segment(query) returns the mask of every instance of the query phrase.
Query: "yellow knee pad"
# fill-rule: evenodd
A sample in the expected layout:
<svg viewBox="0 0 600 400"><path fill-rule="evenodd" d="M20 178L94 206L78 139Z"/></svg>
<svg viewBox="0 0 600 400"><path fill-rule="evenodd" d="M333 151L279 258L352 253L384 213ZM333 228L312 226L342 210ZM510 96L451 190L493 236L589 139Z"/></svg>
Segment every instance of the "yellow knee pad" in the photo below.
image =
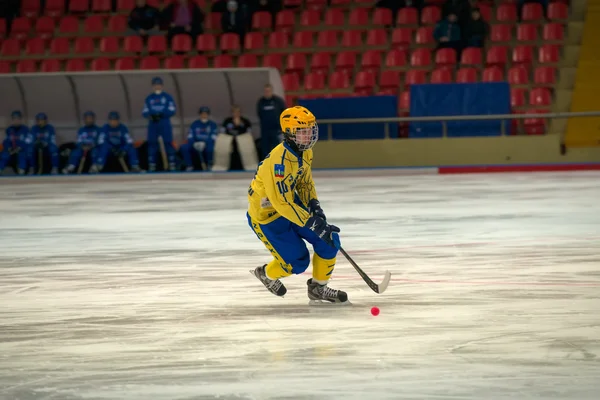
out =
<svg viewBox="0 0 600 400"><path fill-rule="evenodd" d="M333 272L335 265L336 261L335 257L331 259L324 259L319 256L315 253L313 256L313 278L317 283L324 284L328 282Z"/></svg>
<svg viewBox="0 0 600 400"><path fill-rule="evenodd" d="M292 274L292 266L286 263L278 257L274 259L266 266L265 271L268 278L273 280L289 276Z"/></svg>

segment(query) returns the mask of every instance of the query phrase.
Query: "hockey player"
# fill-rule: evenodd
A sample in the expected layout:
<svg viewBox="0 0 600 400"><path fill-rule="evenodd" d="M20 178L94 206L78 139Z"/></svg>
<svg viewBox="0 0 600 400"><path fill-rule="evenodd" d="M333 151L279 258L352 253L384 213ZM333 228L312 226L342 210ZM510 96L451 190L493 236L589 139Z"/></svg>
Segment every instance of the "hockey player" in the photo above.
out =
<svg viewBox="0 0 600 400"><path fill-rule="evenodd" d="M210 168L212 164L214 147L215 142L219 129L216 123L210 119L210 109L204 105L199 111L199 119L193 122L189 129L187 144L182 145L180 149L186 165L186 171L193 171L193 153L199 154L202 164L202 168Z"/></svg>
<svg viewBox="0 0 600 400"><path fill-rule="evenodd" d="M24 175L27 169L28 154L30 150L31 140L28 126L22 124L22 115L21 111L13 111L11 114L12 123L6 130L6 138L3 143L3 150L0 154L0 175L10 161L11 156L16 154L17 158L17 171L19 175Z"/></svg>
<svg viewBox="0 0 600 400"><path fill-rule="evenodd" d="M43 159L44 155L49 155L51 162L51 174L58 174L59 160L58 147L56 143L56 135L54 127L48 123L48 116L44 113L38 113L35 118L37 123L31 129L31 134L33 138L33 144L30 155L32 164L35 170L39 170L41 172L43 169ZM41 161L42 165L39 165Z"/></svg>
<svg viewBox="0 0 600 400"><path fill-rule="evenodd" d="M125 156L126 156L133 172L141 172L137 156L136 150L134 146L127 127L120 122L120 116L118 112L113 111L108 114L108 123L103 126L102 130L97 143L97 149L95 162L90 169L90 173L96 173L101 171L104 167L108 156L112 155L118 158L121 162L123 166Z"/></svg>
<svg viewBox="0 0 600 400"><path fill-rule="evenodd" d="M175 170L175 150L172 144L173 139L172 126L169 118L175 115L176 109L175 103L172 97L163 91L163 80L159 77L152 78L153 92L145 100L143 112L143 117L149 120L147 141L148 145L148 156L149 170L152 172L156 170L156 155L159 150L159 138L162 138L169 165L163 165L164 169Z"/></svg>
<svg viewBox="0 0 600 400"><path fill-rule="evenodd" d="M79 129L76 147L70 154L68 165L62 170L63 174L68 174L74 172L79 165L84 155L90 154L93 161L96 159L96 150L95 148L101 133L101 129L96 124L95 120L96 116L92 111L88 111L83 114L84 122L84 126Z"/></svg>
<svg viewBox="0 0 600 400"><path fill-rule="evenodd" d="M310 242L314 249L312 278L308 280L308 296L311 301L339 303L347 302L348 297L345 292L333 289L327 286L336 262L337 249L340 245L338 233L341 229L329 224L317 198L311 168L313 156L312 148L318 139L318 127L314 115L304 107L296 106L285 110L279 118L285 141L280 144L260 163L248 192L249 207L247 216L249 225L274 257L268 264L256 268L253 272L269 291L278 296L283 296L287 291L280 279L290 275L304 273L310 262L310 255L304 241Z"/></svg>

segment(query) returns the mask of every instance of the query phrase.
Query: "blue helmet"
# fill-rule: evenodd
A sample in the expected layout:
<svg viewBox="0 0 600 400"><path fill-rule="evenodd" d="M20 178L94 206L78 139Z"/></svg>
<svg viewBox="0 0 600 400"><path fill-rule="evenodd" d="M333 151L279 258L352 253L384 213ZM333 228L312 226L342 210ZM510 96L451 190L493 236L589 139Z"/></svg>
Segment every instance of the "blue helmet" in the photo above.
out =
<svg viewBox="0 0 600 400"><path fill-rule="evenodd" d="M120 114L116 111L110 111L108 115L108 120L120 120Z"/></svg>
<svg viewBox="0 0 600 400"><path fill-rule="evenodd" d="M163 79L160 77L154 77L152 80L152 85L163 85Z"/></svg>
<svg viewBox="0 0 600 400"><path fill-rule="evenodd" d="M199 114L206 113L210 114L210 108L206 106L201 106L199 110Z"/></svg>
<svg viewBox="0 0 600 400"><path fill-rule="evenodd" d="M41 120L46 121L48 120L48 115L42 112L37 114L36 113L35 120L37 121Z"/></svg>
<svg viewBox="0 0 600 400"><path fill-rule="evenodd" d="M84 119L89 117L94 118L96 117L95 113L92 111L86 111L83 115L83 117Z"/></svg>
<svg viewBox="0 0 600 400"><path fill-rule="evenodd" d="M11 118L14 119L22 119L23 117L22 112L20 110L16 110L11 113Z"/></svg>

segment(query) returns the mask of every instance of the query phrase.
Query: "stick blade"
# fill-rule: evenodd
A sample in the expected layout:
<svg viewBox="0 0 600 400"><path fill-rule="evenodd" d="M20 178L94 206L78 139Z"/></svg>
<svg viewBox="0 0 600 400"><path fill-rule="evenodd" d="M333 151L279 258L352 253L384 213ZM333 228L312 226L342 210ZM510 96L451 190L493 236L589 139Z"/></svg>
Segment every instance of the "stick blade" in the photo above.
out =
<svg viewBox="0 0 600 400"><path fill-rule="evenodd" d="M377 293L380 294L384 292L387 288L390 282L391 278L391 273L388 271L386 271L385 274L384 279L381 284L378 285L378 289Z"/></svg>

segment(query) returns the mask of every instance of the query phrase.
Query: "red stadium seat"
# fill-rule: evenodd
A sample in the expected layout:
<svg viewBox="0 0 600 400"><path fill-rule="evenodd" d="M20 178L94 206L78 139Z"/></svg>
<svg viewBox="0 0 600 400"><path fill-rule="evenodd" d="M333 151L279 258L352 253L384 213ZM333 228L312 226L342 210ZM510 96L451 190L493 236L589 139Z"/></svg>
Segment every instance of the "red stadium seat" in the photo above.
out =
<svg viewBox="0 0 600 400"><path fill-rule="evenodd" d="M54 34L55 28L55 22L53 18L45 16L47 17L41 17L36 21L35 30L37 36L43 39L47 39L51 38Z"/></svg>
<svg viewBox="0 0 600 400"><path fill-rule="evenodd" d="M303 0L284 0L283 3L284 7L289 8L296 8L302 6L302 4Z"/></svg>
<svg viewBox="0 0 600 400"><path fill-rule="evenodd" d="M435 6L427 6L423 8L421 15L421 23L425 25L434 25L438 23L442 17L441 11L439 7Z"/></svg>
<svg viewBox="0 0 600 400"><path fill-rule="evenodd" d="M369 25L369 10L365 8L355 8L350 11L348 24L352 27L365 27ZM378 10L381 11L381 9Z"/></svg>
<svg viewBox="0 0 600 400"><path fill-rule="evenodd" d="M84 33L91 35L98 36L104 32L104 20L102 16L95 15L89 17L85 19L84 24Z"/></svg>
<svg viewBox="0 0 600 400"><path fill-rule="evenodd" d="M141 70L156 70L161 69L161 65L160 60L157 56L147 56L142 58L141 57L139 68Z"/></svg>
<svg viewBox="0 0 600 400"><path fill-rule="evenodd" d="M20 60L16 65L16 72L19 73L33 73L37 72L37 62L33 60Z"/></svg>
<svg viewBox="0 0 600 400"><path fill-rule="evenodd" d="M340 27L344 25L344 14L341 10L337 9L328 9L325 14L325 25L331 28L338 27Z"/></svg>
<svg viewBox="0 0 600 400"><path fill-rule="evenodd" d="M461 68L457 71L456 80L457 83L476 83L478 80L477 73L477 69L471 67L467 67L465 68Z"/></svg>
<svg viewBox="0 0 600 400"><path fill-rule="evenodd" d="M168 47L167 40L166 36L149 36L147 43L147 49L148 53L158 53L162 55L166 52ZM191 47L191 39L189 35L183 34L173 36L172 43L173 51L190 51Z"/></svg>
<svg viewBox="0 0 600 400"><path fill-rule="evenodd" d="M507 3L498 5L496 12L496 19L501 22L510 22L515 23L517 20L517 10L515 4Z"/></svg>
<svg viewBox="0 0 600 400"><path fill-rule="evenodd" d="M265 67L271 67L280 70L282 70L283 66L283 58L281 54L268 54L263 57L262 65Z"/></svg>
<svg viewBox="0 0 600 400"><path fill-rule="evenodd" d="M285 74L281 77L283 86L286 92L291 91L298 91L300 86L299 78L298 78L297 74L292 73L290 74Z"/></svg>
<svg viewBox="0 0 600 400"><path fill-rule="evenodd" d="M79 31L79 21L77 17L71 16L65 16L60 20L59 25L59 32L63 35L76 36Z"/></svg>
<svg viewBox="0 0 600 400"><path fill-rule="evenodd" d="M188 64L189 68L194 69L199 69L208 68L209 66L206 56L201 55L197 55L195 56L190 58Z"/></svg>
<svg viewBox="0 0 600 400"><path fill-rule="evenodd" d="M142 52L144 48L144 44L140 36L130 36L125 38L124 43L124 51L130 53L140 53Z"/></svg>
<svg viewBox="0 0 600 400"><path fill-rule="evenodd" d="M304 89L308 91L325 90L325 76L324 74L312 72L307 75L304 82Z"/></svg>
<svg viewBox="0 0 600 400"><path fill-rule="evenodd" d="M533 47L526 45L520 45L513 48L512 59L513 64L531 65L533 58Z"/></svg>
<svg viewBox="0 0 600 400"><path fill-rule="evenodd" d="M369 50L364 52L362 56L361 66L363 71L379 71L381 67L382 61L382 56L380 51L376 50Z"/></svg>
<svg viewBox="0 0 600 400"><path fill-rule="evenodd" d="M482 64L482 52L480 48L466 48L462 53L460 63L463 65L474 65L478 66Z"/></svg>
<svg viewBox="0 0 600 400"><path fill-rule="evenodd" d="M362 31L354 30L348 30L344 32L343 30L341 43L342 47L358 47L362 46Z"/></svg>
<svg viewBox="0 0 600 400"><path fill-rule="evenodd" d="M89 0L70 0L69 3L69 13L74 14L83 13L87 13L89 10Z"/></svg>
<svg viewBox="0 0 600 400"><path fill-rule="evenodd" d="M216 36L212 34L201 34L197 36L196 45L196 49L201 52L212 52L216 51L217 47ZM261 44L260 48L262 48L262 34L258 33L249 33L246 38L246 45L247 47L255 44L254 40L258 36L261 40Z"/></svg>
<svg viewBox="0 0 600 400"><path fill-rule="evenodd" d="M336 47L338 43L338 39L339 33L338 31L322 31L318 33L317 42L317 47L322 48L327 48Z"/></svg>
<svg viewBox="0 0 600 400"><path fill-rule="evenodd" d="M66 55L70 53L70 46L69 39L65 38L54 38L50 43L50 54L55 55Z"/></svg>
<svg viewBox="0 0 600 400"><path fill-rule="evenodd" d="M340 6L344 7L349 8L353 2L352 0L331 0L330 5L333 6Z"/></svg>
<svg viewBox="0 0 600 400"><path fill-rule="evenodd" d="M128 27L128 21L126 16L122 15L114 15L109 18L108 23L108 32L115 34L122 34L126 32Z"/></svg>
<svg viewBox="0 0 600 400"><path fill-rule="evenodd" d="M319 11L313 10L305 10L301 13L300 20L300 26L305 29L310 28L315 28L319 26L321 22L321 15Z"/></svg>
<svg viewBox="0 0 600 400"><path fill-rule="evenodd" d="M526 89L522 88L511 88L510 91L511 108L517 108L522 107L526 105Z"/></svg>
<svg viewBox="0 0 600 400"><path fill-rule="evenodd" d="M85 60L81 59L71 59L66 62L65 69L68 72L79 72L87 70Z"/></svg>
<svg viewBox="0 0 600 400"><path fill-rule="evenodd" d="M454 66L457 61L457 57L455 49L445 48L444 49L440 49L436 52L435 57L435 64L439 66Z"/></svg>
<svg viewBox="0 0 600 400"><path fill-rule="evenodd" d="M410 108L410 91L405 91L400 94L399 99L399 108L402 110L409 110Z"/></svg>
<svg viewBox="0 0 600 400"><path fill-rule="evenodd" d="M321 10L327 7L327 0L306 0L306 4L307 8L312 9Z"/></svg>
<svg viewBox="0 0 600 400"><path fill-rule="evenodd" d="M97 58L91 61L90 70L95 71L107 71L112 69L111 65L111 61L107 58Z"/></svg>
<svg viewBox="0 0 600 400"><path fill-rule="evenodd" d="M411 66L416 67L429 67L431 64L431 51L428 49L415 49L412 53L410 58L410 62Z"/></svg>
<svg viewBox="0 0 600 400"><path fill-rule="evenodd" d="M550 90L546 88L533 88L530 92L529 97L529 101L530 105L535 106L550 106L552 103L552 96Z"/></svg>
<svg viewBox="0 0 600 400"><path fill-rule="evenodd" d="M397 93L400 83L400 73L397 71L388 70L386 71L382 71L380 76L379 85L381 89L391 90L392 93Z"/></svg>
<svg viewBox="0 0 600 400"><path fill-rule="evenodd" d="M110 13L112 10L112 0L92 0L92 11L98 13Z"/></svg>
<svg viewBox="0 0 600 400"><path fill-rule="evenodd" d="M213 66L216 68L233 68L234 66L233 59L230 55L224 54L223 55L219 55L214 58L213 62Z"/></svg>
<svg viewBox="0 0 600 400"><path fill-rule="evenodd" d="M185 57L180 55L174 55L176 56L172 56L165 59L165 68L168 69L184 69L185 67Z"/></svg>
<svg viewBox="0 0 600 400"><path fill-rule="evenodd" d="M88 37L80 37L75 40L74 45L74 50L75 54L81 55L84 54L91 54L95 52L95 48L93 39Z"/></svg>
<svg viewBox="0 0 600 400"><path fill-rule="evenodd" d="M493 42L510 42L512 39L512 25L504 24L492 24L490 28L490 40Z"/></svg>
<svg viewBox="0 0 600 400"><path fill-rule="evenodd" d="M118 0L117 3L117 12L121 13L125 13L129 14L132 9L135 8L135 0Z"/></svg>
<svg viewBox="0 0 600 400"><path fill-rule="evenodd" d="M439 68L432 71L431 76L430 83L434 84L447 83L452 83L453 79L452 74L450 70L446 68Z"/></svg>
<svg viewBox="0 0 600 400"><path fill-rule="evenodd" d="M310 67L311 71L324 74L327 74L330 68L331 62L331 53L325 52L320 52L314 54L311 61Z"/></svg>
<svg viewBox="0 0 600 400"><path fill-rule="evenodd" d="M257 51L264 52L264 37L262 33L256 32L251 32L246 34L245 38L244 45L245 50L250 51ZM206 49L211 48L213 49L209 51L214 51L216 47L214 44L214 37L213 40L213 44ZM205 36L200 34L199 41L201 36ZM199 46L197 50L200 50Z"/></svg>
<svg viewBox="0 0 600 400"><path fill-rule="evenodd" d="M238 64L237 66L241 68L254 68L258 67L258 57L254 54L242 54L238 59Z"/></svg>
<svg viewBox="0 0 600 400"><path fill-rule="evenodd" d="M6 37L7 31L7 27L6 20L2 18L0 18L0 39L2 39Z"/></svg>
<svg viewBox="0 0 600 400"><path fill-rule="evenodd" d="M533 42L538 40L538 26L534 24L526 23L521 24L517 25L517 40L521 42Z"/></svg>
<svg viewBox="0 0 600 400"><path fill-rule="evenodd" d="M276 16L276 21L275 28L278 30L288 31L289 32L293 30L295 23L295 15L293 11L287 10L283 10L278 12Z"/></svg>
<svg viewBox="0 0 600 400"><path fill-rule="evenodd" d="M115 70L131 70L135 69L135 62L133 58L121 58L116 60L115 66Z"/></svg>
<svg viewBox="0 0 600 400"><path fill-rule="evenodd" d="M17 39L8 39L2 42L1 53L2 57L16 57L20 56L21 50L21 45L19 40Z"/></svg>
<svg viewBox="0 0 600 400"><path fill-rule="evenodd" d="M38 0L22 0L21 3L21 15L28 18L32 18L37 17L40 13L40 1Z"/></svg>
<svg viewBox="0 0 600 400"><path fill-rule="evenodd" d="M535 69L534 74L534 83L537 85L543 85L548 87L552 87L556 82L556 68L544 66L540 66Z"/></svg>
<svg viewBox="0 0 600 400"><path fill-rule="evenodd" d="M40 56L45 54L46 50L46 43L44 39L40 38L32 38L34 39L29 39L26 44L26 49L25 54L31 56Z"/></svg>
<svg viewBox="0 0 600 400"><path fill-rule="evenodd" d="M367 46L372 47L380 47L384 46L387 47L388 43L387 33L385 29L372 29L367 32L367 37L366 42Z"/></svg>
<svg viewBox="0 0 600 400"><path fill-rule="evenodd" d="M496 66L491 66L493 67L488 67L483 70L482 78L482 82L500 82L504 81L503 70Z"/></svg>
<svg viewBox="0 0 600 400"><path fill-rule="evenodd" d="M376 84L376 74L373 70L363 71L358 72L354 80L354 91L356 94L365 96L372 95Z"/></svg>
<svg viewBox="0 0 600 400"><path fill-rule="evenodd" d="M493 46L487 51L486 58L486 64L491 65L505 65L507 62L507 48L503 46Z"/></svg>
<svg viewBox="0 0 600 400"><path fill-rule="evenodd" d="M425 27L421 27L417 29L416 33L415 42L420 45L427 45L432 46L436 44L433 34L434 34L434 28L430 26Z"/></svg>
<svg viewBox="0 0 600 400"><path fill-rule="evenodd" d="M267 31L271 30L272 21L272 17L270 13L266 11L255 12L252 16L252 29L256 30Z"/></svg>
<svg viewBox="0 0 600 400"><path fill-rule="evenodd" d="M221 13L215 12L210 12L205 20L205 25L204 27L206 32L217 32L221 31Z"/></svg>
<svg viewBox="0 0 600 400"><path fill-rule="evenodd" d="M544 41L555 41L562 42L564 39L564 29L562 24L558 23L548 23L543 26L543 32L542 36Z"/></svg>
<svg viewBox="0 0 600 400"><path fill-rule="evenodd" d="M18 17L13 20L11 28L11 37L16 39L23 40L28 37L32 27L30 19L26 17Z"/></svg>
<svg viewBox="0 0 600 400"><path fill-rule="evenodd" d="M281 50L285 50L289 49L289 37L288 33L284 32L272 32L269 36L268 42L268 46L270 49Z"/></svg>
<svg viewBox="0 0 600 400"><path fill-rule="evenodd" d="M11 73L11 65L9 62L0 60L0 74L6 74Z"/></svg>
<svg viewBox="0 0 600 400"><path fill-rule="evenodd" d="M385 60L385 64L386 68L405 67L407 64L407 54L405 50L399 49L395 49L387 53Z"/></svg>
<svg viewBox="0 0 600 400"><path fill-rule="evenodd" d="M405 79L405 85L408 86L415 84L422 84L427 83L426 71L422 70L418 70L414 69L415 70L410 70L406 72Z"/></svg>
<svg viewBox="0 0 600 400"><path fill-rule="evenodd" d="M53 59L42 60L40 67L40 72L49 73L56 72L60 72L61 70L61 63L59 60Z"/></svg>
<svg viewBox="0 0 600 400"><path fill-rule="evenodd" d="M398 25L418 25L418 12L416 8L402 8L397 12L396 23Z"/></svg>
<svg viewBox="0 0 600 400"><path fill-rule="evenodd" d="M541 3L527 3L523 5L522 12L522 21L541 21L544 17L544 12Z"/></svg>
<svg viewBox="0 0 600 400"><path fill-rule="evenodd" d="M285 73L292 72L299 73L301 77L304 73L305 68L306 70L307 62L306 55L302 53L293 53L288 56L285 69Z"/></svg>
<svg viewBox="0 0 600 400"><path fill-rule="evenodd" d="M492 9L490 5L488 4L479 2L477 5L480 11L483 20L484 20L489 23L491 21L492 17Z"/></svg>
<svg viewBox="0 0 600 400"><path fill-rule="evenodd" d="M109 54L114 54L120 52L120 38L118 37L106 37L101 39L100 44L100 50L102 53Z"/></svg>
<svg viewBox="0 0 600 400"><path fill-rule="evenodd" d="M329 80L329 88L336 90L345 89L349 89L350 85L350 81L347 73L340 71L335 71L330 75Z"/></svg>
<svg viewBox="0 0 600 400"><path fill-rule="evenodd" d="M380 26L392 26L394 17L391 10L386 8L375 8L372 21L373 25Z"/></svg>
<svg viewBox="0 0 600 400"><path fill-rule="evenodd" d="M395 28L392 32L392 45L398 47L409 47L412 42L413 28L404 28Z"/></svg>
<svg viewBox="0 0 600 400"><path fill-rule="evenodd" d="M56 18L64 14L65 8L65 1L63 0L47 0L46 2L45 11L45 15L50 16L48 17Z"/></svg>
<svg viewBox="0 0 600 400"><path fill-rule="evenodd" d="M555 45L541 45L538 50L538 61L543 64L556 63L560 62L560 53L559 46Z"/></svg>
<svg viewBox="0 0 600 400"><path fill-rule="evenodd" d="M525 118L523 122L524 129L526 134L531 135L540 135L545 134L546 130L546 120L542 118ZM533 114L545 114L549 111L543 110L529 110L528 113Z"/></svg>
<svg viewBox="0 0 600 400"><path fill-rule="evenodd" d="M564 21L568 19L568 6L561 2L553 2L548 5L547 14L549 20L554 21Z"/></svg>
<svg viewBox="0 0 600 400"><path fill-rule="evenodd" d="M356 52L350 51L343 51L338 53L336 58L335 65L335 71L352 71L356 63L356 56L357 56Z"/></svg>
<svg viewBox="0 0 600 400"><path fill-rule="evenodd" d="M312 49L314 41L314 33L309 31L301 31L295 33L293 37L293 48L300 49Z"/></svg>
<svg viewBox="0 0 600 400"><path fill-rule="evenodd" d="M220 42L220 47L222 51L227 52L227 51L232 52L240 52L240 38L238 34L234 33L226 33L221 35Z"/></svg>
<svg viewBox="0 0 600 400"><path fill-rule="evenodd" d="M161 0L147 0L146 2L148 6L155 7L153 8L161 9L162 5L161 4ZM165 0L163 5L167 5L173 2L176 2L176 0Z"/></svg>

